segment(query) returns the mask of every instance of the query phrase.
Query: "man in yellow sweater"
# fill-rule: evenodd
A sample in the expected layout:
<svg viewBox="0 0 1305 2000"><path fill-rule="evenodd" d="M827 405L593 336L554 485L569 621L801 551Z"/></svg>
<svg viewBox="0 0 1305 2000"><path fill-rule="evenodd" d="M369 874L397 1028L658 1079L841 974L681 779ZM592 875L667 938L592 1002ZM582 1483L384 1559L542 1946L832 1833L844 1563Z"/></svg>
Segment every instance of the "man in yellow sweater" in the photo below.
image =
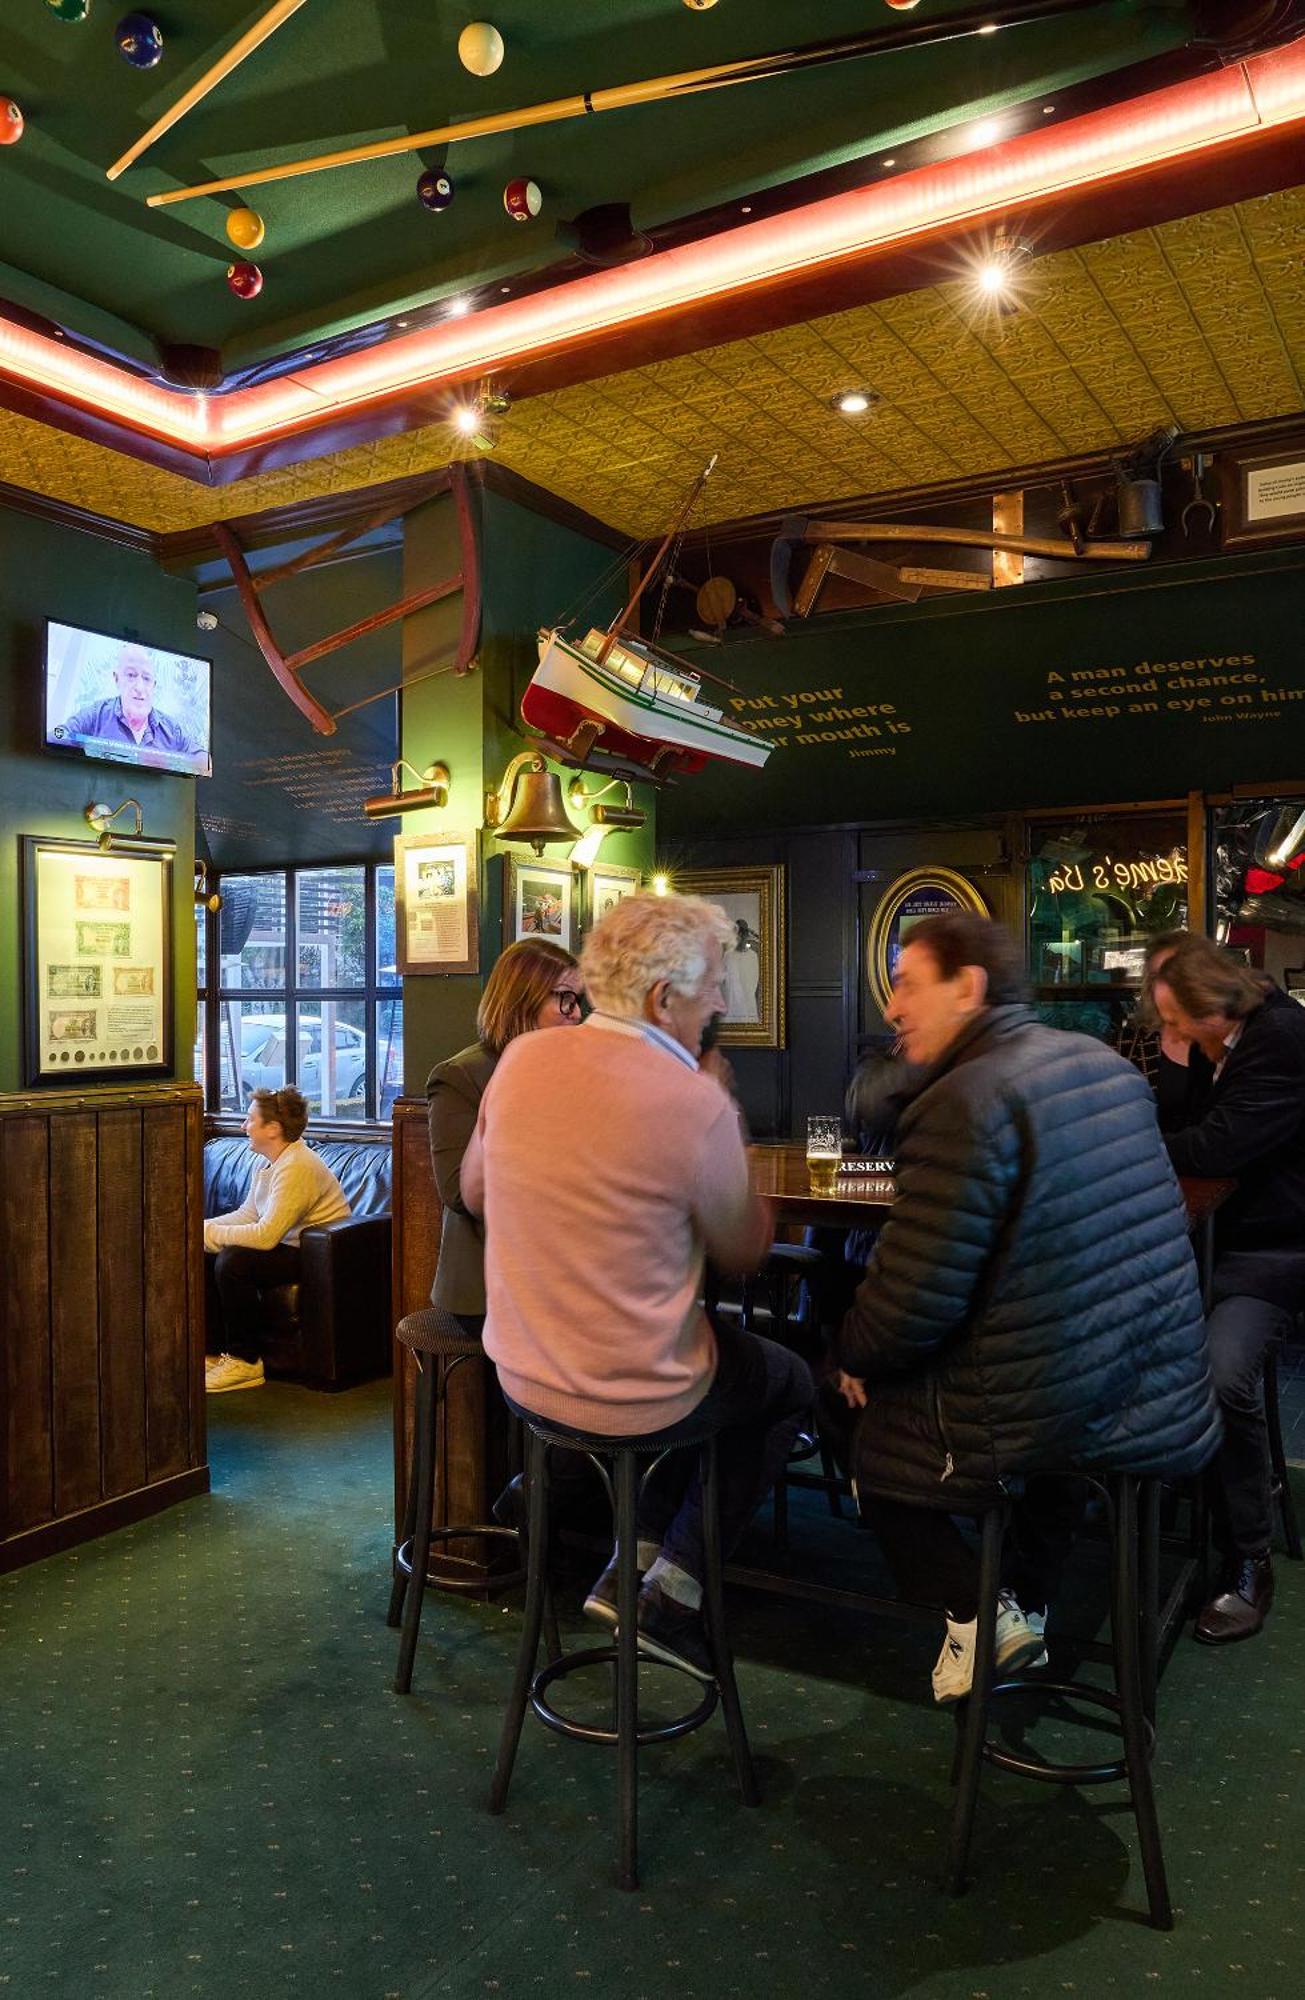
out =
<svg viewBox="0 0 1305 2000"><path fill-rule="evenodd" d="M650 1436L667 1445L706 1426L719 1427L722 1544L728 1552L779 1472L813 1397L810 1374L801 1358L777 1344L734 1328L714 1331L700 1302L705 1255L724 1274L752 1273L765 1260L772 1237L768 1214L751 1187L740 1117L720 1055L701 1053L703 1029L724 1007L724 948L734 934L724 912L696 897L640 895L621 901L589 935L581 969L595 1012L579 1029L523 1035L506 1048L487 1090L462 1170L462 1199L486 1218L486 1345L510 1403L572 1430L615 1438ZM711 1678L702 1621L702 1498L696 1476L681 1493L651 1480L640 1507L640 1646ZM611 1625L615 1616L615 1558L585 1601L588 1614Z"/></svg>
<svg viewBox="0 0 1305 2000"><path fill-rule="evenodd" d="M300 1274L300 1230L348 1218L351 1209L336 1177L302 1138L308 1121L307 1104L298 1089L254 1090L244 1128L259 1163L246 1199L237 1210L204 1222L204 1249L217 1254L213 1277L220 1306L222 1337L220 1351L206 1360L206 1393L215 1394L262 1386L266 1377L262 1355L260 1291L295 1282Z"/></svg>

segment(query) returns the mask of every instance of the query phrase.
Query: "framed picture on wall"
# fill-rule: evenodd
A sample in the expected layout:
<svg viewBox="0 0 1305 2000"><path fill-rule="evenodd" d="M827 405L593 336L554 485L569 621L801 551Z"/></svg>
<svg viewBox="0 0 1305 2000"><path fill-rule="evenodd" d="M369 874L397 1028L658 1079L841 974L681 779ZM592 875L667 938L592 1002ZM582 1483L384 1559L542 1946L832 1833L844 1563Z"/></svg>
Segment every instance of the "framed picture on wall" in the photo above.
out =
<svg viewBox="0 0 1305 2000"><path fill-rule="evenodd" d="M171 1075L173 1065L172 909L173 849L171 844L115 839L107 852L95 844L36 836L23 837L23 961L25 1073L28 1085L77 1085Z"/></svg>
<svg viewBox="0 0 1305 2000"><path fill-rule="evenodd" d="M702 896L723 908L733 927L733 937L725 952L726 1012L718 1041L724 1046L777 1048L786 1046L786 996L785 869L779 865L717 870L676 871L671 884L677 892Z"/></svg>
<svg viewBox="0 0 1305 2000"><path fill-rule="evenodd" d="M545 936L570 951L577 949L579 875L569 862L547 862L508 853L505 857L504 945L529 936Z"/></svg>
<svg viewBox="0 0 1305 2000"><path fill-rule="evenodd" d="M439 833L396 836L395 844L396 965L400 974L467 974L479 970L479 913L477 833Z"/></svg>
<svg viewBox="0 0 1305 2000"><path fill-rule="evenodd" d="M904 872L887 886L871 918L866 950L866 969L870 991L881 1012L888 1005L899 955L914 925L928 917L965 911L986 917L992 913L978 888L961 872L945 867L922 866ZM1039 976L1055 981L1079 975L1056 959L1051 967L1039 966Z"/></svg>
<svg viewBox="0 0 1305 2000"><path fill-rule="evenodd" d="M1305 532L1305 436L1296 446L1269 451L1233 450L1220 456L1223 527L1222 543L1225 548L1250 547L1300 539Z"/></svg>
<svg viewBox="0 0 1305 2000"><path fill-rule="evenodd" d="M581 928L586 933L620 902L639 891L642 884L642 874L633 868L596 861L587 872Z"/></svg>

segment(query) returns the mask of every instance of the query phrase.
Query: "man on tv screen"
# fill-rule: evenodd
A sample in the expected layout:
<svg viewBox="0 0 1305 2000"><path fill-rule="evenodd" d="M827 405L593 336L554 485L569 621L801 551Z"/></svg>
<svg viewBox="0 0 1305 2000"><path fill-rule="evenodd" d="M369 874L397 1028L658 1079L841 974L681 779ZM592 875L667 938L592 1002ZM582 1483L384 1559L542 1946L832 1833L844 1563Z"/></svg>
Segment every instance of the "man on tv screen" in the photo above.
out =
<svg viewBox="0 0 1305 2000"><path fill-rule="evenodd" d="M172 716L153 706L156 677L154 665L146 649L129 643L120 649L113 672L117 695L87 706L68 718L63 727L69 738L100 740L192 756L204 750Z"/></svg>

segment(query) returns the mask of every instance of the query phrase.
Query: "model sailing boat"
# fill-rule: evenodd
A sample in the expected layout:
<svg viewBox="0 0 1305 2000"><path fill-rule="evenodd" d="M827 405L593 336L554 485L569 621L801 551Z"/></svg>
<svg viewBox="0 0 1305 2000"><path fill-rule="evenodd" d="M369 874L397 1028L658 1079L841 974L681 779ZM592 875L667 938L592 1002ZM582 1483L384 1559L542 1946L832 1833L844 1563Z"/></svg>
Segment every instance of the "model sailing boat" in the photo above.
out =
<svg viewBox="0 0 1305 2000"><path fill-rule="evenodd" d="M622 611L605 631L591 629L582 637L569 637L565 627L546 628L539 633L539 663L520 704L523 719L571 761L607 769L625 768L659 782L675 775L696 773L712 758L761 768L774 745L725 721L722 711L701 700L702 676L684 660L626 629L638 602L661 569L717 461L713 456Z"/></svg>

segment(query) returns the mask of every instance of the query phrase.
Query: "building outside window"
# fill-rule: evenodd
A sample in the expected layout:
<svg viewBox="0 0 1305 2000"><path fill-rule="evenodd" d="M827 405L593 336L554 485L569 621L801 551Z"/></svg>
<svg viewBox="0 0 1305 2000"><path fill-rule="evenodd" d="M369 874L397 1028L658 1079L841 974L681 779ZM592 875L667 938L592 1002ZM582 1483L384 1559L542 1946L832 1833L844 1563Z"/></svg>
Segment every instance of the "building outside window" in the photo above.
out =
<svg viewBox="0 0 1305 2000"><path fill-rule="evenodd" d="M361 864L230 874L221 878L222 909L206 928L198 911L200 972L196 1072L204 1081L208 1108L238 1114L246 1108L254 1089L293 1084L303 1092L314 1117L357 1121L388 1117L402 1086L402 994L395 963L393 866Z"/></svg>

